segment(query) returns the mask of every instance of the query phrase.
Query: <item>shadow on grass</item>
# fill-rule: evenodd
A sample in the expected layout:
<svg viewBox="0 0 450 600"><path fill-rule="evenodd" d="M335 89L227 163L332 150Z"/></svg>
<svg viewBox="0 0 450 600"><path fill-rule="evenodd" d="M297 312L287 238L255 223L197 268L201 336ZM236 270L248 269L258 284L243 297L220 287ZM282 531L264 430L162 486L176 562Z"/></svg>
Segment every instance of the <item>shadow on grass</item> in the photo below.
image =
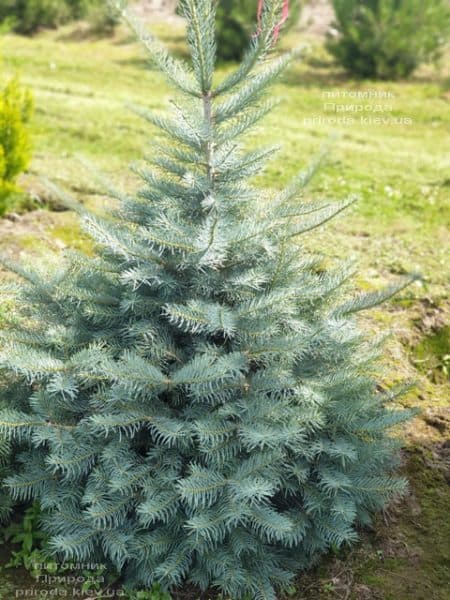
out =
<svg viewBox="0 0 450 600"><path fill-rule="evenodd" d="M113 40L115 36L115 32L102 32L94 30L88 23L78 23L75 28L73 28L69 31L65 31L56 37L56 41L65 43L94 42L104 40Z"/></svg>

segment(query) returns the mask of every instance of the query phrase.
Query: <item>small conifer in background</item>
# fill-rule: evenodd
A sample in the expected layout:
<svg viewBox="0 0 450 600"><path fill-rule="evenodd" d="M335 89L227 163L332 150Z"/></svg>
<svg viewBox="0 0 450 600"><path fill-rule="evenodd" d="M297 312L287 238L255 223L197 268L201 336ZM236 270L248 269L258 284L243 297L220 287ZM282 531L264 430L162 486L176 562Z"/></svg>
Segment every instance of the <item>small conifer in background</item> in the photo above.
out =
<svg viewBox="0 0 450 600"><path fill-rule="evenodd" d="M72 203L98 247L94 257L72 252L59 270L47 272L3 262L23 280L3 294L13 294L21 317L2 328L0 367L12 381L2 396L9 406L0 413L0 431L21 447L18 472L5 480L14 499L40 501L53 551L67 558L113 564L130 588L160 584L165 590L189 580L204 590L212 585L233 598L276 599L276 589L287 585L295 573L310 566L322 553L357 539L356 526L370 522L372 514L405 488L405 481L395 475L397 442L386 432L409 417L411 412L392 409L392 401L402 390L378 393L375 368L382 347L358 329L356 313L375 306L409 283L408 278L382 292L348 297L345 290L353 268L346 262L326 271L322 260L290 242L320 227L353 203L352 197L341 202L306 200L301 193L316 170L310 166L279 193L261 192L250 181L273 155L274 148L245 149L241 137L273 107L266 90L296 54L270 57L285 2L266 0L258 31L238 68L217 84L213 84L215 56L215 3L210 0L181 0L192 61L191 67L169 55L164 46L124 11L157 66L180 93L169 117L139 109L144 118L167 134L167 144L156 145L139 172L143 187L134 195L108 190L117 203L110 213L102 217Z"/></svg>
<svg viewBox="0 0 450 600"><path fill-rule="evenodd" d="M254 29L255 15L259 7L263 4L261 0L219 0L217 4L216 27L217 56L219 60L224 61L234 60L239 62L242 58L248 45L249 40ZM290 0L289 7L289 13L283 26L284 30L296 26L299 21L301 10L301 4L300 0ZM286 0L284 5L288 6Z"/></svg>
<svg viewBox="0 0 450 600"><path fill-rule="evenodd" d="M33 102L31 93L20 85L17 79L12 79L0 91L0 217L14 205L14 196L18 189L16 183L18 176L27 168L31 158L31 139L29 123L33 110Z"/></svg>
<svg viewBox="0 0 450 600"><path fill-rule="evenodd" d="M328 48L343 67L358 77L384 79L397 79L410 76L422 63L437 60L450 40L450 6L448 0L362 0L333 0L336 19L335 23L337 35L328 39Z"/></svg>

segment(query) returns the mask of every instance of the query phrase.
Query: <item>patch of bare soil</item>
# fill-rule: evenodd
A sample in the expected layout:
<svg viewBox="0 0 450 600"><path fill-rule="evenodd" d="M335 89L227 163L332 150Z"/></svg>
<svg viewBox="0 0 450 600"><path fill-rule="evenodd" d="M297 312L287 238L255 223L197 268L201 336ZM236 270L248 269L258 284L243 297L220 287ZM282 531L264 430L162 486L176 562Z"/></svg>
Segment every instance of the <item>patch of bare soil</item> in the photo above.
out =
<svg viewBox="0 0 450 600"><path fill-rule="evenodd" d="M311 0L303 6L300 27L307 33L319 37L324 37L331 26L334 18L334 14L333 9L329 0Z"/></svg>
<svg viewBox="0 0 450 600"><path fill-rule="evenodd" d="M40 240L48 241L51 246L55 246L55 240L51 240L47 232L50 227L58 224L61 218L60 213L56 213L44 210L35 210L22 215L11 213L0 219L0 251L11 258L19 258L23 250L21 242L33 236Z"/></svg>
<svg viewBox="0 0 450 600"><path fill-rule="evenodd" d="M148 21L156 22L160 21L167 22L181 22L182 18L175 14L176 4L177 6L177 0L141 0L138 2L131 3L132 11L141 18Z"/></svg>
<svg viewBox="0 0 450 600"><path fill-rule="evenodd" d="M438 305L430 299L426 298L421 303L422 312L421 319L417 322L417 326L424 335L429 335L438 331L447 325L448 325L448 317L444 302L442 307Z"/></svg>

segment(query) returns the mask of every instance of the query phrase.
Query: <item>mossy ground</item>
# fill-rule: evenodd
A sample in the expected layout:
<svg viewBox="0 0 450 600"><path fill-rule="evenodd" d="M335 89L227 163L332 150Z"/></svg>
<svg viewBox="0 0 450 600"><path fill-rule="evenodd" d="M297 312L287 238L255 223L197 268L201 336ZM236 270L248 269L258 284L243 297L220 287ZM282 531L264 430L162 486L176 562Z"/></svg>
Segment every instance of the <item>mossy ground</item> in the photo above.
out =
<svg viewBox="0 0 450 600"><path fill-rule="evenodd" d="M360 261L359 287L374 288L399 273L418 271L424 275L425 285L413 287L381 310L374 311L367 322L370 329L394 331L386 351L385 385L406 378L418 381L418 388L400 402L419 407L423 413L405 428L404 470L411 482L410 494L378 519L372 532L362 532L359 545L327 559L313 573L300 576L290 595L295 600L447 600L449 596L449 454L448 375L449 347L448 250L450 206L450 73L444 68L426 67L408 82L358 82L348 78L334 63L314 38L308 58L295 64L273 92L282 103L254 134L249 144L284 142L281 151L258 181L258 185L279 188L318 153L331 132L339 134L327 161L311 187L310 195L341 198L348 193L360 194L359 206L321 233L310 236L305 243L330 257L356 255ZM1 46L6 74L19 73L22 81L32 89L37 102L33 127L35 154L30 172L21 179L23 187L43 209L0 223L0 249L21 257L57 254L67 246L89 249L89 242L80 233L76 218L69 212L49 212L57 203L47 193L39 178L50 177L76 197L100 209L109 203L85 167L76 158L83 154L119 186L131 188L136 183L125 166L149 151L154 130L125 108L125 104L140 104L163 110L172 94L159 75L149 66L138 46L123 29L112 40L83 38L75 26L54 32L45 32L31 39L6 35ZM329 121L340 115L330 111L329 103L348 105L364 104L364 116L376 115L367 105L387 104L389 108L378 116L391 118L381 125L357 119L353 124ZM156 28L178 55L185 55L182 30L160 24ZM14 597L14 589L25 580L23 572L0 574L0 589L4 599ZM373 99L360 101L351 96L358 92L375 94ZM299 35L292 32L284 42L286 47L299 42ZM400 118L411 119L411 125L398 125Z"/></svg>

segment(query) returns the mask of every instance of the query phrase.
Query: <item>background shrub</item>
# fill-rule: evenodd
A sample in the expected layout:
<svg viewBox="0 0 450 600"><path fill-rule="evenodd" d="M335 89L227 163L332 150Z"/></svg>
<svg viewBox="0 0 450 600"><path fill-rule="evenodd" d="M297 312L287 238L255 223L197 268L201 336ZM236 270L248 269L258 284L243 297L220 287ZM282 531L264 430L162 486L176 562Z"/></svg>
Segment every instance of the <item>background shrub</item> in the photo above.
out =
<svg viewBox="0 0 450 600"><path fill-rule="evenodd" d="M257 12L257 0L220 0L217 12L217 29L216 31L218 59L224 61L234 60L237 61L241 60L244 52L248 45L251 34L254 32ZM286 29L298 23L301 8L299 0L295 0L290 2L290 15L288 20L284 27Z"/></svg>
<svg viewBox="0 0 450 600"><path fill-rule="evenodd" d="M448 0L384 0L333 0L336 17L337 38L328 40L328 49L344 67L356 75L362 77L388 79L407 77L423 62L437 58L443 46L450 36L450 8Z"/></svg>
<svg viewBox="0 0 450 600"><path fill-rule="evenodd" d="M10 207L10 198L17 189L15 183L18 175L25 170L29 163L31 152L30 135L27 125L32 113L32 99L31 94L20 86L17 80L13 78L0 93L0 216Z"/></svg>
<svg viewBox="0 0 450 600"><path fill-rule="evenodd" d="M87 12L87 16L92 32L101 35L112 35L120 21L118 12L113 11L109 5L102 1L94 1L89 4Z"/></svg>
<svg viewBox="0 0 450 600"><path fill-rule="evenodd" d="M107 6L106 0L0 0L0 22L9 24L12 29L18 33L27 34L32 34L41 28L56 27L68 21L88 17L95 25L97 29L109 31L115 26L116 20L111 14Z"/></svg>
<svg viewBox="0 0 450 600"><path fill-rule="evenodd" d="M53 27L57 26L68 19L70 15L70 8L68 3L64 0L0 0L0 22L9 21L14 31L25 34L31 34L44 27Z"/></svg>
<svg viewBox="0 0 450 600"><path fill-rule="evenodd" d="M105 4L107 0L61 0L62 3L65 3L69 10L70 17L76 19L85 17L89 10L92 4Z"/></svg>

